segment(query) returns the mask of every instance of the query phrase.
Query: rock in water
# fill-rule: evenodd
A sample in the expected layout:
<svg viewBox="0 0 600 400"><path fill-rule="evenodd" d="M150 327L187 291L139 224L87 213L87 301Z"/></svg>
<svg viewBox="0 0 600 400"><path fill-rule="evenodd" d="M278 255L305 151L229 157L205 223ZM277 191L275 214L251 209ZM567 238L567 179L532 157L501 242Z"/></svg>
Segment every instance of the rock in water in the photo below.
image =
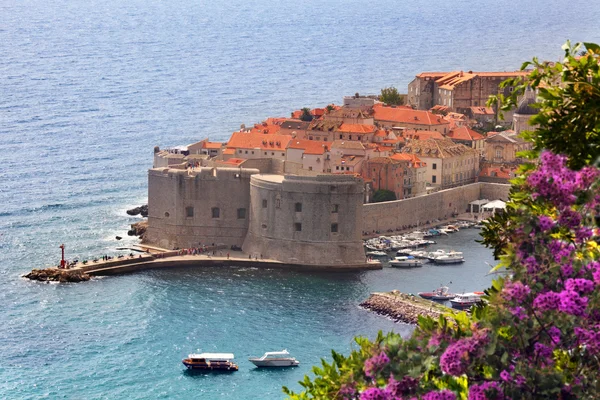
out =
<svg viewBox="0 0 600 400"><path fill-rule="evenodd" d="M65 270L56 268L49 268L45 269L34 269L28 274L23 276L31 280L35 280L44 282L47 281L70 282L79 282L86 281L90 280L90 276L84 272L80 271Z"/></svg>
<svg viewBox="0 0 600 400"><path fill-rule="evenodd" d="M148 205L141 205L143 206L133 208L133 209L128 210L125 212L129 215L135 216L136 215L141 214L142 217L147 217L148 215Z"/></svg>
<svg viewBox="0 0 600 400"><path fill-rule="evenodd" d="M128 231L128 235L131 236L143 236L146 231L148 225L148 221L141 221L130 225L131 229Z"/></svg>

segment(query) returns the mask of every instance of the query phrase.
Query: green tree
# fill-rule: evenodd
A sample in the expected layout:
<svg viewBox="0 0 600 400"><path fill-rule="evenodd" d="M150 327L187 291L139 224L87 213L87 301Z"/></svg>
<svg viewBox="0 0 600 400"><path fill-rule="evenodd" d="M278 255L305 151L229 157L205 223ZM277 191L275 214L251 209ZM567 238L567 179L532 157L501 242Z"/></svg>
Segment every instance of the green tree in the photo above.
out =
<svg viewBox="0 0 600 400"><path fill-rule="evenodd" d="M306 107L301 109L302 113L300 117L300 120L308 122L312 121L314 117L313 116L309 108Z"/></svg>
<svg viewBox="0 0 600 400"><path fill-rule="evenodd" d="M395 87L392 86L381 89L381 93L378 100L389 105L403 105L405 101L404 96L399 93Z"/></svg>
<svg viewBox="0 0 600 400"><path fill-rule="evenodd" d="M373 198L373 202L379 202L392 201L396 200L396 197L394 192L389 190L381 189L374 191Z"/></svg>
<svg viewBox="0 0 600 400"><path fill-rule="evenodd" d="M539 93L540 114L534 118L541 128L526 135L535 145L530 162L522 166L519 176L513 180L507 211L493 217L483 230L483 243L492 248L499 263L493 270L506 270L506 276L495 279L485 296L487 303L473 308L470 313L448 313L437 320L421 317L412 335L405 339L394 333L381 334L372 342L364 338L355 338L359 348L346 357L333 352L333 362L313 367L314 379L307 377L300 383L305 390L297 395L284 387L284 392L294 399L322 398L355 399L419 398L424 399L595 399L600 397L600 250L600 168L593 164L598 159L597 110L590 110L586 101L596 105L600 101L599 82L600 48L594 44L585 44L586 56L578 56L579 45L565 47L565 59L559 64L543 64L533 61L536 68L528 77L516 83L521 94L528 85ZM507 110L518 100L518 94L500 99Z"/></svg>

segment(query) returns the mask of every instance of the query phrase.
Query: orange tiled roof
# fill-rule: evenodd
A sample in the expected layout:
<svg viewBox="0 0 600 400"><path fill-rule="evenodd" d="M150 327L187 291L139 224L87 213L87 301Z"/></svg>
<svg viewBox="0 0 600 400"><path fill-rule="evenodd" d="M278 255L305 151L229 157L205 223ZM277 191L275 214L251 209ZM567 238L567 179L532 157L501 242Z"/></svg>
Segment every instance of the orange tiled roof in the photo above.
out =
<svg viewBox="0 0 600 400"><path fill-rule="evenodd" d="M466 126L462 126L454 129L449 132L448 137L458 140L470 140L468 141L477 140L481 140L485 138L482 135Z"/></svg>
<svg viewBox="0 0 600 400"><path fill-rule="evenodd" d="M372 133L376 130L374 125L357 124L350 124L344 123L338 127L336 131L343 132L354 133L365 134Z"/></svg>
<svg viewBox="0 0 600 400"><path fill-rule="evenodd" d="M261 124L255 124L253 128L250 131L250 133L270 134L274 134L278 132L281 128L281 126L279 125L273 124L269 125L269 124L265 122Z"/></svg>
<svg viewBox="0 0 600 400"><path fill-rule="evenodd" d="M396 153L391 156L394 159L408 161L411 167L416 168L425 167L427 163L425 163L414 154L404 153Z"/></svg>
<svg viewBox="0 0 600 400"><path fill-rule="evenodd" d="M235 153L235 149L231 148L228 148L223 151L223 155L234 155Z"/></svg>
<svg viewBox="0 0 600 400"><path fill-rule="evenodd" d="M498 167L491 167L487 166L482 168L480 174L479 172L479 176L486 177L496 177L505 179L509 179L512 178L511 173L511 172L508 168Z"/></svg>
<svg viewBox="0 0 600 400"><path fill-rule="evenodd" d="M299 139L294 139L289 142L287 149L303 149L305 154L311 154L320 155L324 153L329 150L329 146L325 143L320 141L307 140Z"/></svg>
<svg viewBox="0 0 600 400"><path fill-rule="evenodd" d="M311 112L312 115L317 118L320 117L325 114L325 109L323 108L314 108L316 109L312 109Z"/></svg>
<svg viewBox="0 0 600 400"><path fill-rule="evenodd" d="M505 78L520 76L525 76L530 73L527 71L499 72L475 72L471 71L467 72L459 71L453 71L436 80L436 82L441 89L452 90L461 83L469 81L478 76L484 77Z"/></svg>
<svg viewBox="0 0 600 400"><path fill-rule="evenodd" d="M296 110L291 113L291 117L295 119L299 119L301 117L302 113L302 111L300 110Z"/></svg>
<svg viewBox="0 0 600 400"><path fill-rule="evenodd" d="M444 158L468 154L474 156L478 154L477 151L461 144L456 144L449 139L439 140L427 139L429 140L414 140L405 145L402 150L403 153L411 153L425 157Z"/></svg>
<svg viewBox="0 0 600 400"><path fill-rule="evenodd" d="M420 140L433 139L444 139L444 137L441 133L436 131L422 130L414 130L405 130L402 134L405 139L416 139Z"/></svg>
<svg viewBox="0 0 600 400"><path fill-rule="evenodd" d="M470 110L473 115L493 115L495 114L493 108L489 107L470 107Z"/></svg>
<svg viewBox="0 0 600 400"><path fill-rule="evenodd" d="M428 111L416 110L410 108L388 107L377 104L373 107L375 120L412 124L421 125L444 125L449 123L442 119L441 116L436 115Z"/></svg>
<svg viewBox="0 0 600 400"><path fill-rule="evenodd" d="M234 132L226 146L229 148L240 149L238 148L247 149L253 149L257 148L269 150L282 150L286 149L292 137L289 135L273 135L265 136L264 134L256 133Z"/></svg>
<svg viewBox="0 0 600 400"><path fill-rule="evenodd" d="M406 161L407 160L402 160L396 159L392 157L374 157L376 158L371 158L368 163L379 164L400 164Z"/></svg>
<svg viewBox="0 0 600 400"><path fill-rule="evenodd" d="M246 161L246 159L240 158L231 158L226 161L224 161L224 163L229 164L238 165Z"/></svg>
<svg viewBox="0 0 600 400"><path fill-rule="evenodd" d="M449 73L447 72L423 72L415 76L419 78L436 78L436 79L445 75Z"/></svg>

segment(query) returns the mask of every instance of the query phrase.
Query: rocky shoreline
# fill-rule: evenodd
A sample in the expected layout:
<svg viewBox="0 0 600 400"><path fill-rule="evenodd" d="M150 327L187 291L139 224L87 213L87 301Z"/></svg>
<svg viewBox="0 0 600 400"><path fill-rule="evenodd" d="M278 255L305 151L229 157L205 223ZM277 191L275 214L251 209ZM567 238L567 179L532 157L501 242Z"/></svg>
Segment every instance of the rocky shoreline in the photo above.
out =
<svg viewBox="0 0 600 400"><path fill-rule="evenodd" d="M52 268L45 269L34 269L29 273L22 276L29 279L44 282L59 282L63 283L70 282L75 282L90 281L90 276L82 271L64 269Z"/></svg>
<svg viewBox="0 0 600 400"><path fill-rule="evenodd" d="M360 306L376 313L390 318L397 322L401 322L411 324L417 324L419 316L429 316L436 319L445 312L450 311L450 309L436 303L418 298L412 295L405 294L397 291L393 291L388 293L372 293L369 298L360 304Z"/></svg>

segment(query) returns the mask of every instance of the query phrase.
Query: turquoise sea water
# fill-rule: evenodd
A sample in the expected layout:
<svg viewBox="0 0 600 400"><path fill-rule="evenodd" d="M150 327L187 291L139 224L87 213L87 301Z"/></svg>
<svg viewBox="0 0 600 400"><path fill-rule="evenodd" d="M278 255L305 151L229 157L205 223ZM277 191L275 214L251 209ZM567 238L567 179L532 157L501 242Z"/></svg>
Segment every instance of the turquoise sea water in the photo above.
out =
<svg viewBox="0 0 600 400"><path fill-rule="evenodd" d="M379 329L408 333L410 328L360 310L357 304L373 291L397 289L416 292L453 280L455 290L477 290L490 283L487 263L493 263L490 252L474 243L478 231L468 230L446 238L440 247L463 249L468 262L460 266L430 267L407 271L391 269L353 274L324 274L233 268L186 269L104 278L77 285L47 285L24 281L19 276L32 268L55 264L60 257L59 244L65 243L68 258L117 253L115 247L135 240L114 241L116 235L124 236L129 224L139 219L125 215L126 209L146 202L146 172L151 165L152 147L189 144L205 137L224 141L241 123L250 124L269 116L285 116L297 108L322 106L353 93L375 93L392 84L402 90L419 71L468 70L514 70L533 56L556 60L565 39L600 42L600 9L595 2L554 0L513 2L429 1L367 3L356 1L171 1L59 0L52 2L6 0L0 3L0 298L0 398L133 399L158 398L280 398L282 384L299 390L298 380L333 349L347 353L356 334L373 337ZM192 351L232 351L238 359L241 371L230 375L188 375L180 360ZM302 363L298 369L279 371L254 370L245 357L287 347Z"/></svg>

